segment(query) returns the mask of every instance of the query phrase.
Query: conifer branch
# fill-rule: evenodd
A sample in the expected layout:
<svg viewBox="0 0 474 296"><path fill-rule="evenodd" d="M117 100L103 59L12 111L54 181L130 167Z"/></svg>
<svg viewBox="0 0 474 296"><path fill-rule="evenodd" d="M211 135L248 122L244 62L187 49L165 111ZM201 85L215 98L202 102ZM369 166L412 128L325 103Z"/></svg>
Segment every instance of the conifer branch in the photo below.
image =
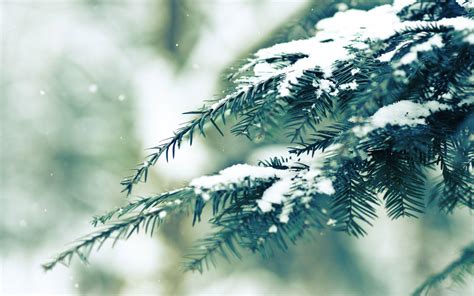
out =
<svg viewBox="0 0 474 296"><path fill-rule="evenodd" d="M179 191L179 196L183 199L178 203L174 202L170 202L165 205L154 207L147 206L139 212L122 219L118 220L106 225L101 229L82 238L73 243L67 250L58 255L50 261L42 265L43 269L47 271L52 269L59 263L69 266L73 257L78 257L82 262L87 263L90 254L94 247L98 250L107 240L112 239L114 245L120 239L128 239L132 234L137 233L142 229L147 233L153 234L155 227L160 225L168 214L176 214L184 210L189 206L193 196L189 194L189 191ZM99 218L98 221L104 222L117 212L112 212ZM150 201L152 205L158 201L153 197L149 199L142 199L146 203ZM123 210L130 212L136 207L134 205ZM171 196L169 193L167 196Z"/></svg>
<svg viewBox="0 0 474 296"><path fill-rule="evenodd" d="M210 122L222 135L222 132L215 122L220 118L225 125L226 119L226 110L235 116L239 115L248 108L254 105L254 102L262 98L272 86L280 77L278 75L265 80L259 81L254 84L244 86L223 99L208 107L204 107L200 110L188 113L189 114L198 114L199 116L185 124L182 128L175 132L174 136L166 140L161 144L151 149L158 150L150 155L135 169L135 173L124 178L121 182L123 189L122 191L130 195L134 186L140 182L146 182L149 168L155 165L164 153L167 161L171 158L175 158L176 150L180 148L182 142L188 139L191 146L193 138L196 129L203 136L205 136L206 125Z"/></svg>
<svg viewBox="0 0 474 296"><path fill-rule="evenodd" d="M184 269L202 272L215 262L215 254L240 256L241 248L269 257L275 248L285 250L305 234L315 230L337 230L359 237L366 233L365 227L376 218L377 192L383 196L384 205L390 218L415 217L424 211L426 169L439 167L442 173L431 195L442 211L451 212L457 207L472 208L474 149L472 137L474 102L474 86L472 76L474 68L474 52L472 48L474 29L472 10L454 0L442 1L414 1L403 8L387 5L379 9L356 12L375 22L354 31L341 28L341 24L358 21L349 13L341 12L318 23L315 37L275 45L258 51L252 59L231 77L236 86L228 96L196 111L187 113L197 116L177 130L173 136L159 145L133 173L122 181L123 191L130 195L135 184L146 181L149 169L161 158L174 158L177 149L187 140L191 144L197 132L204 137L211 126L223 135L220 124L226 124L228 117L235 117L236 123L230 128L234 135L244 135L251 140L259 140L275 132L288 137L289 157L275 157L260 162L258 166L236 165L223 170L216 175L197 178L187 187L174 191L136 200L100 216L94 217L92 225L104 224L102 229L82 239L43 267L47 270L61 262L67 265L75 255L85 262L93 248L111 238L127 238L141 228L151 233L168 213L177 213L192 208L193 224L202 220L205 207L212 207L210 223L216 231L200 240L187 258ZM472 267L471 249L466 249L465 255L442 272L422 285L415 293L420 293L451 275Z"/></svg>
<svg viewBox="0 0 474 296"><path fill-rule="evenodd" d="M415 296L428 295L429 291L438 286L444 282L449 279L454 283L461 284L465 283L464 279L466 276L470 276L474 275L474 243L464 248L461 255L458 259L454 261L441 271L439 273L432 275L415 290L412 295Z"/></svg>

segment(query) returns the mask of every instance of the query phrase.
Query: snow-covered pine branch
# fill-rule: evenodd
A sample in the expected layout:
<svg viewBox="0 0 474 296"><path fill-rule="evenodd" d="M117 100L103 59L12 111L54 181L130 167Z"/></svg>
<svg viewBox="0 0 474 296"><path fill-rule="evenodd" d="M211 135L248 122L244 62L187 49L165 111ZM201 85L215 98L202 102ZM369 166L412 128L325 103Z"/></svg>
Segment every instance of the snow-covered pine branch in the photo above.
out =
<svg viewBox="0 0 474 296"><path fill-rule="evenodd" d="M200 241L190 254L186 268L201 271L212 262L215 253L239 255L239 247L266 255L275 247L286 249L288 245L309 231L340 230L356 236L364 235L376 216L376 208L383 204L391 218L414 217L425 211L427 168L437 168L440 172L430 197L438 202L440 209L449 212L461 205L473 209L472 198L474 194L472 168L474 162L473 135L473 60L474 26L472 1L419 1L405 0L364 10L338 6L342 10L317 22L314 37L275 45L258 51L232 78L236 89L223 98L190 113L197 117L184 125L169 139L164 142L137 168L136 173L121 181L125 191L130 194L134 185L146 180L147 170L163 156L173 156L185 139L191 142L196 133L204 134L210 125L217 129L230 117L237 118L231 131L237 136L243 135L251 140L274 133L288 135L288 154L276 156L255 166L247 164L234 165L214 175L197 178L186 188L160 196L141 199L94 220L110 225L107 231L86 238L87 246L106 239L121 225L147 223L154 225L164 218L163 211L193 205L194 223L200 221L204 207L210 204L213 216L210 221L216 231ZM47 264L45 268L51 268L58 262L67 262L75 254L84 257L79 244ZM123 235L134 232L124 227Z"/></svg>

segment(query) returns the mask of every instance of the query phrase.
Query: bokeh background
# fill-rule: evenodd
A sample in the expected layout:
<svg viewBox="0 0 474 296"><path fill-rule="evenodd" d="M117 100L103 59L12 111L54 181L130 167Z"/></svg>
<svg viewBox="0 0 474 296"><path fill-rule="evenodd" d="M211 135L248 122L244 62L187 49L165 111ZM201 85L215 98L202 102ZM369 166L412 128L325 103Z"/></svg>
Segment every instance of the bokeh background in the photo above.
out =
<svg viewBox="0 0 474 296"><path fill-rule="evenodd" d="M89 223L92 216L127 202L118 183L147 153L146 148L156 145L189 118L180 113L202 106L203 101L219 97L228 86L224 77L258 49L275 43L309 36L320 13L335 1L285 0L276 1L226 0L0 0L1 56L0 72L1 172L0 197L0 294L11 295L288 295L407 295L431 273L441 269L458 255L458 250L473 238L472 213L457 210L454 215L441 215L429 207L427 214L419 219L391 221L382 213L367 237L357 239L334 233L315 236L268 260L246 253L244 261L219 261L218 268L202 274L182 273L182 256L194 241L209 231L205 225L192 229L188 218L173 219L153 236L138 235L125 242L120 242L112 249L106 246L92 256L90 265L85 266L76 261L68 268L61 266L45 274L39 266L76 238L93 230ZM136 192L137 196L169 190L183 185L199 175L212 173L233 163L246 162L252 163L285 147L285 143L263 141L254 143L227 135L223 138L211 133L205 142L199 138L191 148L184 147L170 163L160 162L153 171L149 183ZM459 295L474 292L471 280L467 286L446 286L438 295ZM370 6L374 1L351 2Z"/></svg>

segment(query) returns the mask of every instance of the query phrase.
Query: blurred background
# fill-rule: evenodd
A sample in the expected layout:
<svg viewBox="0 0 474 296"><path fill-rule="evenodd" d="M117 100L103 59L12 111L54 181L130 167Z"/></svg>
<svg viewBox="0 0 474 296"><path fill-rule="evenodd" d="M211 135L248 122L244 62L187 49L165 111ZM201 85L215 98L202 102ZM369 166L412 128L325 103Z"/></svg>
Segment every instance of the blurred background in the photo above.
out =
<svg viewBox="0 0 474 296"><path fill-rule="evenodd" d="M346 8L331 1L170 0L0 0L1 41L0 92L1 141L0 232L0 294L11 295L364 295L407 295L431 273L439 270L458 256L458 250L472 239L472 217L468 211L459 211L448 217L431 209L420 219L389 221L383 211L366 238L357 239L341 234L325 234L301 242L286 252L266 260L250 254L242 261L219 261L218 268L202 274L182 273L182 256L193 242L209 230L205 227L191 228L190 218L173 219L153 236L138 235L111 248L107 245L91 257L91 265L85 266L75 260L70 268L61 266L45 274L39 266L80 236L93 230L89 223L92 216L127 203L118 182L148 153L145 149L156 145L189 118L180 113L200 107L204 100L218 98L228 86L224 78L259 48L280 42L308 37L313 33L314 23L322 11ZM153 171L149 183L135 192L137 196L165 191L184 185L192 178L214 172L233 163L254 162L284 148L285 143L263 141L257 144L228 135L224 138L212 133L204 141L199 138L192 147L184 147L170 163L160 162ZM456 295L473 292L472 286L450 286L438 293ZM355 5L370 6L374 1L351 2Z"/></svg>

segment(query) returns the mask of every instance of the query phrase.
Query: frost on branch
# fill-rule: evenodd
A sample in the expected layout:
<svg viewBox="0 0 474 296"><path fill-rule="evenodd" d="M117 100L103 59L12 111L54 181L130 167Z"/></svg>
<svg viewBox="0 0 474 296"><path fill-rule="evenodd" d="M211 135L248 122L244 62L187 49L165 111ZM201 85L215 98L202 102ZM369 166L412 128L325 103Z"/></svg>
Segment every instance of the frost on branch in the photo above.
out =
<svg viewBox="0 0 474 296"><path fill-rule="evenodd" d="M66 263L74 256L85 259L93 246L100 245L111 237L126 238L141 228L148 232L171 216L191 210L194 224L201 221L205 207L212 208L210 222L215 232L198 241L187 257L185 269L202 271L215 261L215 254L240 256L241 248L267 256L276 248L285 249L306 233L330 230L343 231L354 236L363 236L376 218L377 207L383 206L391 218L416 217L423 213L428 199L437 204L441 211L451 212L460 207L473 208L473 96L473 56L474 22L472 18L472 5L465 1L433 1L397 1L392 5L384 5L365 10L350 8L322 18L315 25L315 37L278 44L259 50L231 77L236 89L223 98L192 112L195 118L185 124L166 140L137 168L135 173L121 181L128 195L138 183L145 181L149 169L162 157L173 158L180 145L213 127L223 134L221 127L231 117L237 119L231 130L234 135L261 141L267 137L287 135L288 154L261 161L258 165L237 164L212 175L194 179L186 188L133 201L124 207L95 218L93 225L104 224L103 229L87 237L44 266L49 269L59 262ZM437 177L433 179L427 169L435 169Z"/></svg>

